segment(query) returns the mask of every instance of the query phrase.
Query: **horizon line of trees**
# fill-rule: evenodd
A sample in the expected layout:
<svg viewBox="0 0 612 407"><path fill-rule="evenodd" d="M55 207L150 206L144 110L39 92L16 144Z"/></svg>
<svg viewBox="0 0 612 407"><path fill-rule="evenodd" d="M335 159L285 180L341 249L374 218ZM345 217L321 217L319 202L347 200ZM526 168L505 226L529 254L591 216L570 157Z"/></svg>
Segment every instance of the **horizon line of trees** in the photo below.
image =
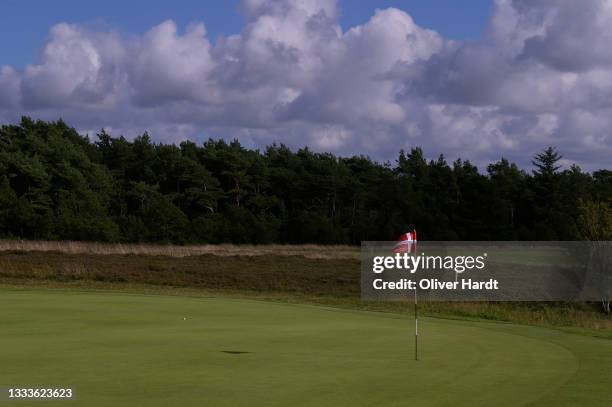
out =
<svg viewBox="0 0 612 407"><path fill-rule="evenodd" d="M177 145L152 142L147 132L131 141L101 131L93 142L62 121L48 122L23 117L19 125L0 126L0 238L176 243L287 243L356 244L364 240L391 240L410 228L416 228L422 240L547 240L612 239L612 170L602 169L588 174L575 165L562 171L558 163L562 156L550 146L533 157L534 169L530 174L504 158L489 165L483 174L468 160L459 159L449 164L441 154L437 160L426 160L420 147L400 151L395 163L378 163L365 156L341 157L328 153L316 153L306 148L293 151L284 145L270 145L262 151L245 149L238 141L209 140L200 145L187 141Z"/></svg>

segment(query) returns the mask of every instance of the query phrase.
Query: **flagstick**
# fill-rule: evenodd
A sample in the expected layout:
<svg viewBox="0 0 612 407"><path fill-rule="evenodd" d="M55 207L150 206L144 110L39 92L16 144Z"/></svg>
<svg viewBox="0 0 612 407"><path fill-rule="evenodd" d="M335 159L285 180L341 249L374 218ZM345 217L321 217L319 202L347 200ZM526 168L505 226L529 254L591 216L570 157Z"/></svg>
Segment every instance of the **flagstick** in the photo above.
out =
<svg viewBox="0 0 612 407"><path fill-rule="evenodd" d="M417 290L415 286L414 305L415 326L415 361L418 361L418 313Z"/></svg>
<svg viewBox="0 0 612 407"><path fill-rule="evenodd" d="M417 287L415 284L414 301L414 305L415 327L415 361L418 361L418 308L417 291ZM417 253L417 236L416 229L413 229L412 236L414 243L414 250L415 256Z"/></svg>

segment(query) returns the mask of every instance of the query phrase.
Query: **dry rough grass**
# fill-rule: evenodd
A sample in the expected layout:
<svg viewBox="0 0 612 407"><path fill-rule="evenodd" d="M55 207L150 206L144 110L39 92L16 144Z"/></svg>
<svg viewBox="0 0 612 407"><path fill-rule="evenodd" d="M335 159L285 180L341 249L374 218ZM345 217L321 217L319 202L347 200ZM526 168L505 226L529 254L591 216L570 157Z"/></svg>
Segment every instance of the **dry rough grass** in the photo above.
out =
<svg viewBox="0 0 612 407"><path fill-rule="evenodd" d="M297 256L270 255L266 256L229 256L223 257L210 254L180 257L106 254L73 254L37 251L0 251L0 282L38 281L73 282L103 282L115 284L144 284L154 286L188 287L204 289L294 293L340 297L359 297L360 284L359 261L339 259L313 259Z"/></svg>
<svg viewBox="0 0 612 407"><path fill-rule="evenodd" d="M12 251L39 252L54 252L72 254L121 255L141 255L179 257L207 255L224 256L264 256L268 255L289 256L301 256L312 259L359 259L359 248L352 246L298 245L234 245L230 244L214 245L199 245L183 246L171 245L106 243L71 241L36 241L14 240L0 240L0 252Z"/></svg>

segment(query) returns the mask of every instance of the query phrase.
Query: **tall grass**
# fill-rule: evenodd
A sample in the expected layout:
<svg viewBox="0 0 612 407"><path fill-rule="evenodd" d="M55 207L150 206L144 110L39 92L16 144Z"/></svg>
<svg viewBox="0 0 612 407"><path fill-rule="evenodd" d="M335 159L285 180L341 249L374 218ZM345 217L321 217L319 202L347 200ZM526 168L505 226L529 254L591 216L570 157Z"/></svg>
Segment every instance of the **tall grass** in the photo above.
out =
<svg viewBox="0 0 612 407"><path fill-rule="evenodd" d="M236 245L229 244L213 245L188 245L184 246L172 245L107 243L72 241L38 241L16 240L0 240L0 252L14 251L35 252L54 252L70 254L125 255L141 255L179 257L196 256L209 254L219 256L264 256L269 255L292 256L301 256L314 259L359 259L359 247L340 245L331 246L319 245Z"/></svg>

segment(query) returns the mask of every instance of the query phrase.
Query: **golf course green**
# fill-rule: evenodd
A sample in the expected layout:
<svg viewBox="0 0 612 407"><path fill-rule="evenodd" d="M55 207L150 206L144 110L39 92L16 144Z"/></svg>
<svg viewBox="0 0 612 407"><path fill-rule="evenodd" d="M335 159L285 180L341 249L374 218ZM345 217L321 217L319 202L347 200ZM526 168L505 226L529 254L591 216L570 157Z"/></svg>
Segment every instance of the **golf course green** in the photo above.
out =
<svg viewBox="0 0 612 407"><path fill-rule="evenodd" d="M461 321L426 318L420 324L420 361L414 361L413 322L409 316L241 299L129 294L62 290L24 290L0 288L0 387L73 387L77 398L73 401L46 401L44 405L123 406L530 406L612 406L612 340L548 329L501 323ZM0 405L41 405L38 401L0 401Z"/></svg>

